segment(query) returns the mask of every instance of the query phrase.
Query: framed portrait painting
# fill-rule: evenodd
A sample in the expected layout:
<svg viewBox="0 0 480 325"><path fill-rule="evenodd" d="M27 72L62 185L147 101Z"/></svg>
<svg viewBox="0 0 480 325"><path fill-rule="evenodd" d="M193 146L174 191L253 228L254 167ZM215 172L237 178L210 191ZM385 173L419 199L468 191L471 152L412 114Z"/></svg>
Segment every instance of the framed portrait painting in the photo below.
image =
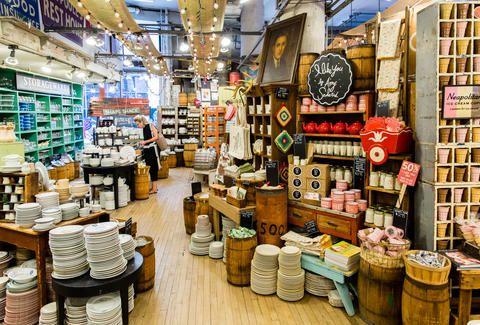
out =
<svg viewBox="0 0 480 325"><path fill-rule="evenodd" d="M306 16L304 13L268 26L266 32L262 52L260 65L258 72L257 82L262 85L273 84L290 84L294 82L295 73L297 68L299 54Z"/></svg>

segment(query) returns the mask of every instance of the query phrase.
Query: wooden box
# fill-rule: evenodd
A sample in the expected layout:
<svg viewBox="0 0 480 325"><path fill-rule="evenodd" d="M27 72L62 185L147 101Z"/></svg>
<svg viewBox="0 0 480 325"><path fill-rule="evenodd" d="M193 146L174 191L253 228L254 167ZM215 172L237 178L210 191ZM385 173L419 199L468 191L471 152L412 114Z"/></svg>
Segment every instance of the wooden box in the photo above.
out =
<svg viewBox="0 0 480 325"><path fill-rule="evenodd" d="M246 206L246 202L247 202L245 199L241 200L231 197L233 196L227 195L226 198L227 203L228 203L238 208L244 208Z"/></svg>

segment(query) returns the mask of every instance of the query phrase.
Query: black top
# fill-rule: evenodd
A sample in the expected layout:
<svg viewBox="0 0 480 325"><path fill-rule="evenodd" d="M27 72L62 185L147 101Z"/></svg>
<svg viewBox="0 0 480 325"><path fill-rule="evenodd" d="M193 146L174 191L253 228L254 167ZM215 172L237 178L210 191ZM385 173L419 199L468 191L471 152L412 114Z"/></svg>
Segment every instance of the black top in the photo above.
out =
<svg viewBox="0 0 480 325"><path fill-rule="evenodd" d="M143 135L144 141L145 141L149 140L153 138L153 134L150 123L149 125L148 123L143 129Z"/></svg>

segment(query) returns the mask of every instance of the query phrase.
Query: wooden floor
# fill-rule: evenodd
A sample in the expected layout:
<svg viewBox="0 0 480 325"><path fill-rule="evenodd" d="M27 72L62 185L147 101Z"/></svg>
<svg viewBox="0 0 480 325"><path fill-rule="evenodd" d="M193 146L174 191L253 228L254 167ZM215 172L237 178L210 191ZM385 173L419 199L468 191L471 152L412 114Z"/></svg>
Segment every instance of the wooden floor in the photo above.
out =
<svg viewBox="0 0 480 325"><path fill-rule="evenodd" d="M156 197L152 196L147 200L138 201L114 212L114 216L131 216L138 224L138 235L150 235L155 239L156 257L156 279L154 288L137 296L134 310L130 316L130 324L136 325L143 324L153 325L162 324L242 324L246 325L261 324L364 324L358 316L350 317L342 309L331 307L326 298L320 298L306 294L300 302L288 303L281 300L275 295L263 296L253 293L249 287L235 287L227 283L225 267L222 261L191 255L188 251L189 237L185 232L183 221L183 198L190 193L191 170L184 168L170 169L170 177L166 180L159 180L159 191Z"/></svg>

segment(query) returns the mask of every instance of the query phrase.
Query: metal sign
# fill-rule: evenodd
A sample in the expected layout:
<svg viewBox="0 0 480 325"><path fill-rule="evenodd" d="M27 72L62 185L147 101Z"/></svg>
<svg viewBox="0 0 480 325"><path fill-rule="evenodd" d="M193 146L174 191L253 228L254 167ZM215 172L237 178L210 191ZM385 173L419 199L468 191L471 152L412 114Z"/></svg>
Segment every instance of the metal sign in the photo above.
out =
<svg viewBox="0 0 480 325"><path fill-rule="evenodd" d="M54 80L39 77L31 75L21 74L23 73L16 73L16 86L17 90L23 90L32 92L36 92L52 94L66 96L72 96L72 89L71 84Z"/></svg>

